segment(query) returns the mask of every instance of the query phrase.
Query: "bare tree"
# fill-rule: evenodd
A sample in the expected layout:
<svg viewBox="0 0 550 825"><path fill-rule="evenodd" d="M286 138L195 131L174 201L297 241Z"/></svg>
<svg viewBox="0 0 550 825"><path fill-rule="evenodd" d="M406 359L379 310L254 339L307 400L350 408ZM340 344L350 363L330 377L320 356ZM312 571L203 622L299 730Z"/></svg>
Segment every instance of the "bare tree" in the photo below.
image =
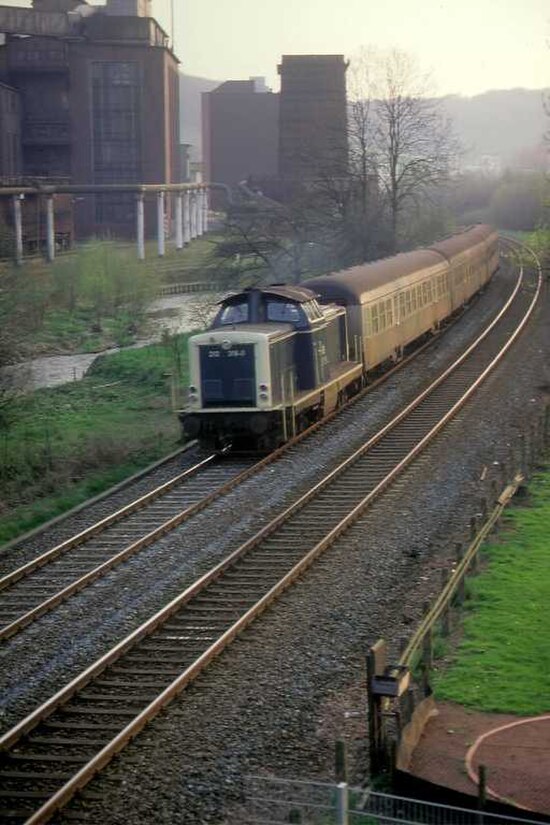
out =
<svg viewBox="0 0 550 825"><path fill-rule="evenodd" d="M428 77L422 74L412 56L398 50L382 53L371 50L362 50L352 63L354 84L351 104L352 142L356 167L363 180L375 179L388 211L391 252L398 248L401 217L408 205L417 205L433 196L435 190L448 180L459 146L452 133L450 122L442 113L440 102L431 95Z"/></svg>

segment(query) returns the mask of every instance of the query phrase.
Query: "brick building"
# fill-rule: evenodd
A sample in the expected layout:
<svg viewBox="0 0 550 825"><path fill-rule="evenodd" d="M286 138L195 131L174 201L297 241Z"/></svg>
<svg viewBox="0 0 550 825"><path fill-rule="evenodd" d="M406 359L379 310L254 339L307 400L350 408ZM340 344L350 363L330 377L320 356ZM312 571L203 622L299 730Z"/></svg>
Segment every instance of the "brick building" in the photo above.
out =
<svg viewBox="0 0 550 825"><path fill-rule="evenodd" d="M6 41L0 48L0 80L18 90L21 103L21 174L28 178L68 178L72 184L165 183L179 182L179 118L178 61L169 47L167 35L151 16L151 0L107 0L106 6L89 6L79 0L34 0L32 9L0 10L0 32L7 32ZM119 234L134 232L135 204L132 195L84 195L74 201L77 235L101 234L107 231ZM151 203L147 223L153 228L155 206Z"/></svg>
<svg viewBox="0 0 550 825"><path fill-rule="evenodd" d="M321 174L345 175L347 171L348 157L346 88L346 76L347 64L342 55L284 55L278 69L281 79L279 135L279 173L282 179L291 181L312 179Z"/></svg>
<svg viewBox="0 0 550 825"><path fill-rule="evenodd" d="M202 95L202 111L203 159L205 180L218 182L233 186L246 179L271 177L277 175L279 97L267 88L261 77L243 81L227 81L212 91Z"/></svg>

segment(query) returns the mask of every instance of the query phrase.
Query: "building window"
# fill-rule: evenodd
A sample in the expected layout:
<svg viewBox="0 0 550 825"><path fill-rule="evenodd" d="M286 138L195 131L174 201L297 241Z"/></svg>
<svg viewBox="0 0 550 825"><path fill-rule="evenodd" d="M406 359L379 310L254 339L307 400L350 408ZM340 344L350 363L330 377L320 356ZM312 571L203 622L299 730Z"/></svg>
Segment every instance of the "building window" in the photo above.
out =
<svg viewBox="0 0 550 825"><path fill-rule="evenodd" d="M99 184L122 183L138 183L141 178L141 81L140 65L134 62L92 62L92 123L93 145L93 170L94 182ZM100 222L126 222L128 214L127 198L109 197L96 198L96 219Z"/></svg>

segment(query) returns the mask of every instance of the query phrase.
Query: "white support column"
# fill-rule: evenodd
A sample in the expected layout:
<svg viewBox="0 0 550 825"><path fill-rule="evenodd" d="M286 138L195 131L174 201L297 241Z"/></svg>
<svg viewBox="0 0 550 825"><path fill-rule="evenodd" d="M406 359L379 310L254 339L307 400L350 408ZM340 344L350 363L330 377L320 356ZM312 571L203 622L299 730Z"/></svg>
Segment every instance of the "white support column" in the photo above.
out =
<svg viewBox="0 0 550 825"><path fill-rule="evenodd" d="M196 238L197 231L196 224L196 190L193 189L190 193L190 239L192 240Z"/></svg>
<svg viewBox="0 0 550 825"><path fill-rule="evenodd" d="M165 192L161 191L157 193L157 225L158 247L158 253L159 257L163 257L165 254L165 236L164 213Z"/></svg>
<svg viewBox="0 0 550 825"><path fill-rule="evenodd" d="M191 237L191 195L189 190L185 190L184 195L184 244L186 245L190 243Z"/></svg>
<svg viewBox="0 0 550 825"><path fill-rule="evenodd" d="M12 198L14 221L15 237L15 261L18 266L23 264L23 247L22 224L22 209L21 204L24 197L23 195L13 195Z"/></svg>
<svg viewBox="0 0 550 825"><path fill-rule="evenodd" d="M184 244L183 229L183 192L177 192L175 198L175 221L176 243L176 249L181 250Z"/></svg>
<svg viewBox="0 0 550 825"><path fill-rule="evenodd" d="M202 236L203 232L203 210L202 193L202 189L198 189L196 194L197 204L197 235L198 237Z"/></svg>
<svg viewBox="0 0 550 825"><path fill-rule="evenodd" d="M55 237L54 214L54 199L53 195L47 195L46 200L46 235L47 245L46 256L48 262L53 262L55 258Z"/></svg>
<svg viewBox="0 0 550 825"><path fill-rule="evenodd" d="M141 193L136 196L136 222L137 244L137 252L138 260L145 260L145 226L144 203L144 194Z"/></svg>
<svg viewBox="0 0 550 825"><path fill-rule="evenodd" d="M208 191L206 188L202 190L203 194L203 229L204 233L208 232L208 205L209 207L208 198Z"/></svg>

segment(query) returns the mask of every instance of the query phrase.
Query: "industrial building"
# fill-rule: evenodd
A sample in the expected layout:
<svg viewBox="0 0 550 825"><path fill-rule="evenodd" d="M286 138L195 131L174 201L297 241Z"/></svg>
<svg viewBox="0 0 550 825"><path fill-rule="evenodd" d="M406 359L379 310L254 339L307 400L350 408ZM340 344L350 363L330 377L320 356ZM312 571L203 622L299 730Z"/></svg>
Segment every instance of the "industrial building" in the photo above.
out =
<svg viewBox="0 0 550 825"><path fill-rule="evenodd" d="M348 156L346 88L346 76L347 64L342 55L284 55L278 69L281 80L279 134L279 174L282 179L292 181L313 179L322 174L343 175L347 172Z"/></svg>
<svg viewBox="0 0 550 825"><path fill-rule="evenodd" d="M202 95L203 160L206 180L214 181L233 186L246 179L276 176L278 171L278 137L279 95L273 93L266 86L263 78L253 78L245 81L227 81L212 91Z"/></svg>
<svg viewBox="0 0 550 825"><path fill-rule="evenodd" d="M284 199L296 186L326 175L346 175L348 160L346 81L347 64L342 55L284 55L278 68L281 79L281 94L274 94L267 89L262 79L253 78L247 81L227 81L212 91L202 95L202 113L203 155L206 179L233 186L244 180L257 184L265 194Z"/></svg>
<svg viewBox="0 0 550 825"><path fill-rule="evenodd" d="M108 0L104 6L92 6L81 0L34 0L32 9L0 7L0 29L5 41L0 47L0 102L2 117L2 141L5 137L4 110L9 104L9 90L15 93L18 126L9 128L14 144L8 164L4 146L0 152L0 176L13 177L14 173L25 180L64 180L76 185L127 183L179 183L179 110L178 61L170 47L168 36L151 16L151 0ZM87 194L73 200L74 219L78 236L109 233L125 235L135 231L135 200L124 192L118 196ZM151 203L150 213L152 225L155 206Z"/></svg>

